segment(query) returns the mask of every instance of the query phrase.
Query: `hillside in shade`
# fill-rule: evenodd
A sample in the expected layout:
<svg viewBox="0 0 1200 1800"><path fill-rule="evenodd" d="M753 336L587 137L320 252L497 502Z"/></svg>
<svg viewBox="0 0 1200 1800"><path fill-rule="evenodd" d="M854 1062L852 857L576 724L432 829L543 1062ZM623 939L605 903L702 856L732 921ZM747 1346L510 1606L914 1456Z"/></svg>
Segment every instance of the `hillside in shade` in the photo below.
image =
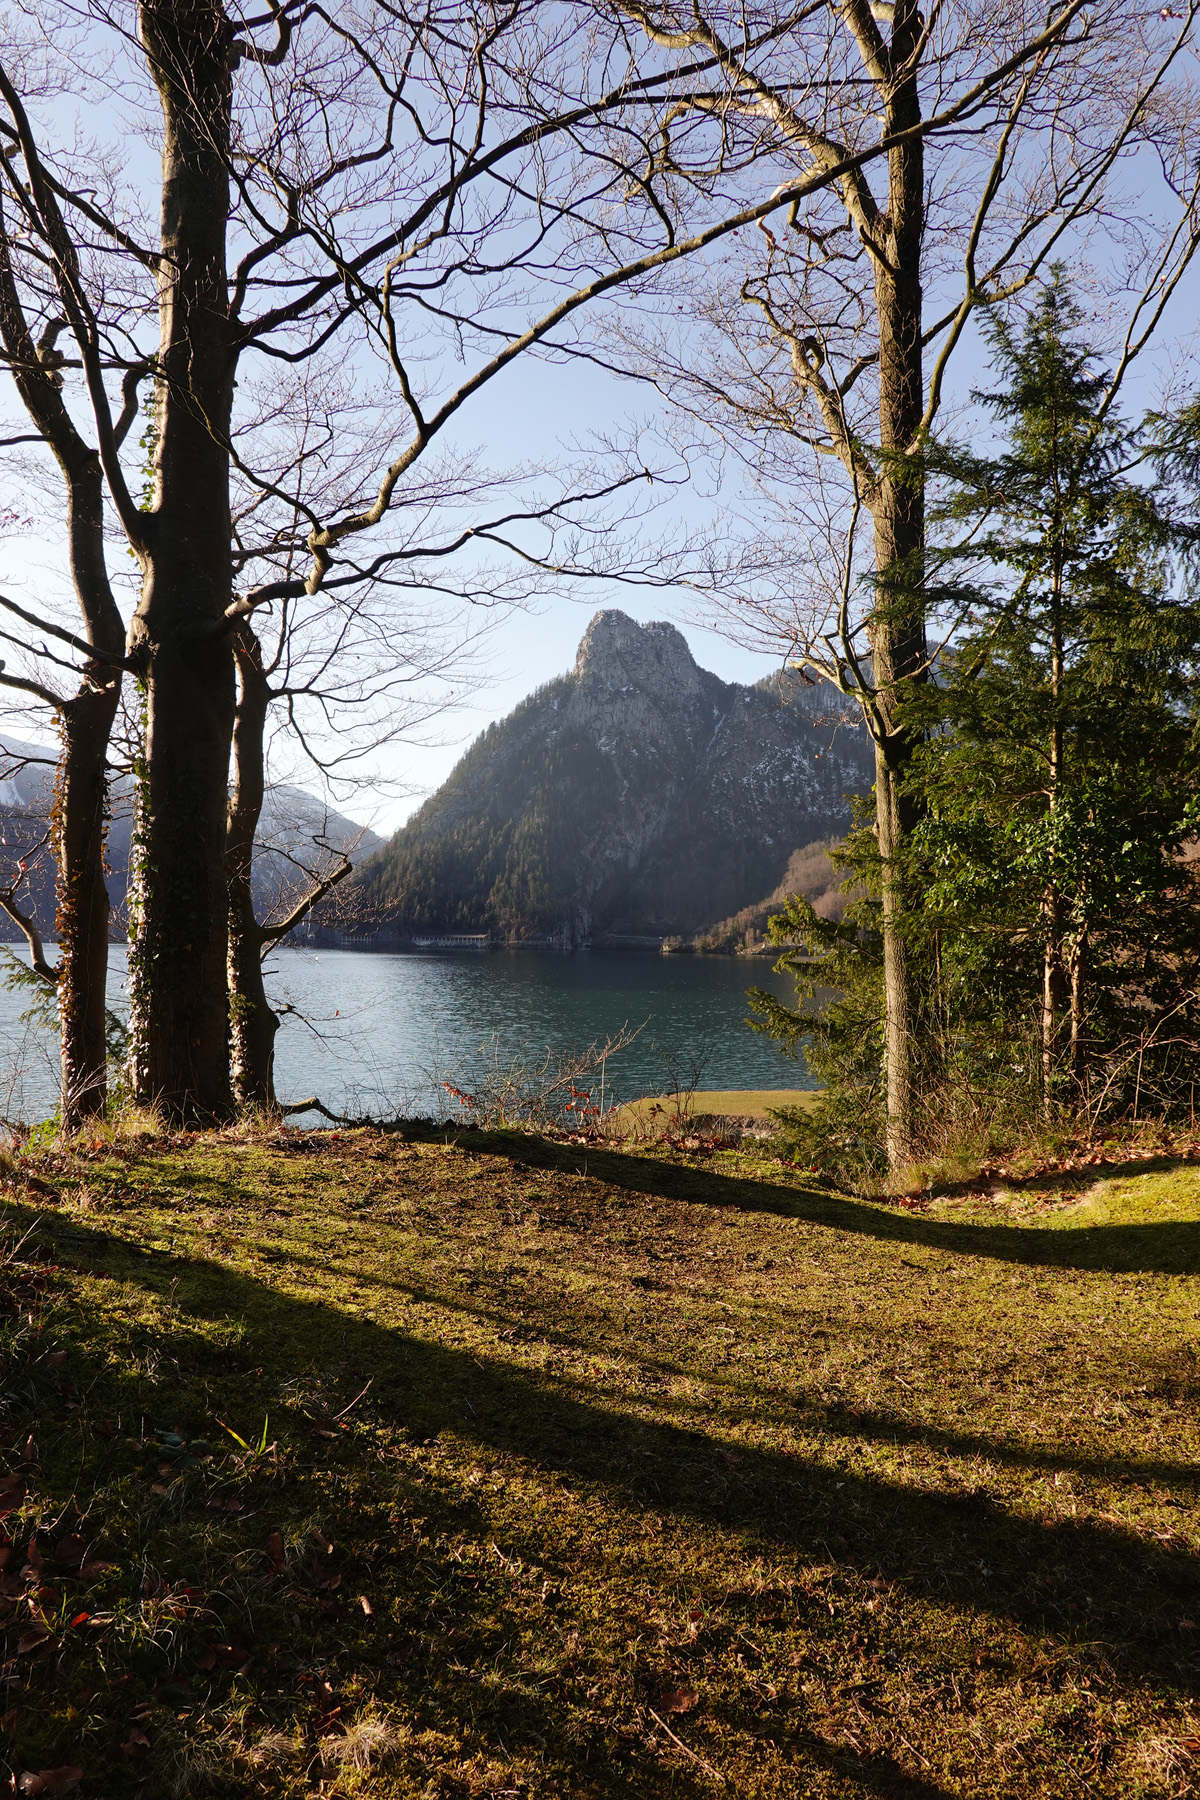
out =
<svg viewBox="0 0 1200 1800"><path fill-rule="evenodd" d="M267 790L251 882L259 918L284 916L301 891L303 868L321 860L317 840L338 849L355 845L351 860L365 860L383 841L376 835L326 807L319 799L297 787L280 783ZM54 750L42 745L30 745L0 732L0 881L6 884L16 875L18 861L45 839L53 796ZM132 817L129 782L117 779L112 786L112 816L107 841L108 889L113 908L112 935L123 938ZM22 886L21 910L30 910L42 934L53 936L55 915L55 866L48 852L30 856L29 878ZM20 939L20 929L0 911L0 942Z"/></svg>
<svg viewBox="0 0 1200 1800"><path fill-rule="evenodd" d="M874 764L866 732L825 692L786 675L743 687L697 666L681 633L668 623L640 625L617 610L594 616L571 672L544 686L476 740L445 783L357 877L358 903L376 934L400 938L434 933L485 932L507 942L551 941L567 946L591 940L686 933L734 914L776 888L796 848L842 833L849 819L848 796L870 789Z"/></svg>

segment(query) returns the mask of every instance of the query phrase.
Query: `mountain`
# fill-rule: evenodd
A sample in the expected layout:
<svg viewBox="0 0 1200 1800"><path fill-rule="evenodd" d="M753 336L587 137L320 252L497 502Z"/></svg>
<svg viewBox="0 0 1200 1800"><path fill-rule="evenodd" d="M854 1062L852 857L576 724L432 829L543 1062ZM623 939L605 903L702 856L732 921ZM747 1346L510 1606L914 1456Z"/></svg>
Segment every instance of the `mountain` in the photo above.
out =
<svg viewBox="0 0 1200 1800"><path fill-rule="evenodd" d="M314 838L338 850L358 843L354 861L365 859L381 847L383 839L340 814L329 811L319 799L294 786L280 784L267 790L251 882L259 918L296 901L302 889L298 865L314 857ZM53 747L23 743L0 733L0 880L7 884L15 874L17 860L46 835L55 772ZM131 789L128 780L118 780L112 790L113 813L108 836L108 888L113 907L113 934L123 935L132 820ZM33 865L21 896L32 903L33 916L43 934L53 937L55 915L54 864L45 852ZM19 929L0 911L0 942L20 939Z"/></svg>
<svg viewBox="0 0 1200 1800"><path fill-rule="evenodd" d="M843 832L849 820L847 796L870 789L874 756L866 733L843 704L789 674L744 687L698 667L681 633L668 623L639 624L617 610L597 613L584 635L573 671L547 684L478 738L441 787L356 878L358 905L379 931L395 937L454 932L486 932L509 942L549 941L568 946L601 937L670 936L729 916L777 887L796 848Z"/></svg>
<svg viewBox="0 0 1200 1800"><path fill-rule="evenodd" d="M708 926L689 940L677 940L671 947L677 950L716 953L732 953L762 949L767 940L767 927L772 915L779 912L790 896L803 896L810 901L820 919L841 919L849 898L841 891L846 875L830 860L835 840L817 840L793 852L780 881L769 895L740 909L735 915Z"/></svg>

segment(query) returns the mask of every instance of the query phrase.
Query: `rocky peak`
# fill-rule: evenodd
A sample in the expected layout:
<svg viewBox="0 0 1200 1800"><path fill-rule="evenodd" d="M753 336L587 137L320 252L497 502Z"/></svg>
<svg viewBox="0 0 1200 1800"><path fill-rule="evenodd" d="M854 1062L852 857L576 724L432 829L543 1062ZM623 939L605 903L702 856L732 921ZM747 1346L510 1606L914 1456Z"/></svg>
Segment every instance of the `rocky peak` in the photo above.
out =
<svg viewBox="0 0 1200 1800"><path fill-rule="evenodd" d="M611 694L636 689L652 696L685 700L700 693L704 675L695 662L683 634L668 622L654 622L642 625L617 609L608 609L595 613L579 646L574 672L577 685Z"/></svg>

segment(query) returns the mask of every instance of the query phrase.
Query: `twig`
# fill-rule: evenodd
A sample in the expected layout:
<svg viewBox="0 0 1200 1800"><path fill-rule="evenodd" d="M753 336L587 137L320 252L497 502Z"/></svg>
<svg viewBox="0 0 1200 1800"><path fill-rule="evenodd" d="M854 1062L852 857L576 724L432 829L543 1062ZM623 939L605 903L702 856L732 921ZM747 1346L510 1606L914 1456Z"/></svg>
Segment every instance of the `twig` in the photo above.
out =
<svg viewBox="0 0 1200 1800"><path fill-rule="evenodd" d="M352 1122L347 1118L331 1111L315 1095L302 1100L281 1105L278 1110L284 1115L309 1111L317 1111L333 1122L348 1124Z"/></svg>
<svg viewBox="0 0 1200 1800"><path fill-rule="evenodd" d="M918 1760L926 1769L931 1768L931 1764L927 1758L901 1734L898 1733L901 1742Z"/></svg>
<svg viewBox="0 0 1200 1800"><path fill-rule="evenodd" d="M38 857L49 840L49 832L20 860L18 877L6 888L0 891L0 906L21 930L28 942L33 970L45 981L55 986L59 978L59 969L49 965L46 961L42 940L33 917L22 912L16 904L16 894L28 875L28 865Z"/></svg>
<svg viewBox="0 0 1200 1800"><path fill-rule="evenodd" d="M2 1267L13 1267L17 1256L31 1235L35 1232L42 1221L39 1215L29 1227L14 1247L4 1254Z"/></svg>
<svg viewBox="0 0 1200 1800"><path fill-rule="evenodd" d="M650 1715L684 1753L690 1759L709 1774L723 1787L728 1787L730 1783L729 1778L691 1749L652 1708L648 1708Z"/></svg>
<svg viewBox="0 0 1200 1800"><path fill-rule="evenodd" d="M373 1377L368 1380L365 1387L342 1409L332 1416L335 1421L344 1417L366 1394L373 1383Z"/></svg>

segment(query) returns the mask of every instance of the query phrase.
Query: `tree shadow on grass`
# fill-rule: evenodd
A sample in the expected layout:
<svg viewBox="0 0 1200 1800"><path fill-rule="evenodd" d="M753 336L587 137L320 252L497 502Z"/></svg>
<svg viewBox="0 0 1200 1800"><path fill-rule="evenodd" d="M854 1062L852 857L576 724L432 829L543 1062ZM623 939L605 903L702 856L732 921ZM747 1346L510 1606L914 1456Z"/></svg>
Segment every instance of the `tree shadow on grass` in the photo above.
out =
<svg viewBox="0 0 1200 1800"><path fill-rule="evenodd" d="M456 1141L477 1152L506 1156L527 1167L590 1175L612 1186L652 1196L747 1212L762 1212L799 1219L842 1232L959 1255L969 1255L1055 1269L1120 1273L1152 1272L1174 1274L1200 1272L1200 1222L1055 1228L1006 1225L979 1225L933 1220L888 1206L762 1180L738 1177L625 1152L557 1144L536 1138L500 1133L463 1133Z"/></svg>
<svg viewBox="0 0 1200 1800"><path fill-rule="evenodd" d="M774 1551L831 1556L843 1569L897 1584L926 1603L994 1616L1028 1632L1086 1641L1128 1680L1150 1678L1176 1688L1196 1661L1177 1625L1200 1606L1200 1560L1094 1519L1038 1521L996 1506L986 1495L916 1488L741 1443L734 1458L721 1439L662 1420L646 1420L500 1360L447 1347L275 1289L268 1282L211 1261L151 1254L108 1233L98 1234L87 1266L177 1300L155 1336L164 1353L188 1366L188 1317L245 1322L248 1351L267 1369L288 1377L307 1364L349 1361L372 1376L375 1411L420 1437L445 1431L596 1489L611 1506L636 1514L648 1510L730 1533ZM88 1234L73 1221L69 1240L76 1255ZM56 1221L42 1217L44 1236L53 1243ZM9 1217L33 1219L31 1210L9 1205Z"/></svg>
<svg viewBox="0 0 1200 1800"><path fill-rule="evenodd" d="M1200 1164L1194 1156L1164 1153L1124 1159L1103 1160L1080 1167L1045 1169L1022 1175L1009 1172L1003 1175L976 1176L957 1181L948 1180L936 1182L929 1191L930 1198L978 1198L990 1192L999 1178L1006 1192L1018 1193L1043 1191L1050 1186L1065 1193L1088 1189L1099 1181L1117 1178L1127 1179L1145 1174L1166 1174L1188 1166L1200 1179Z"/></svg>
<svg viewBox="0 0 1200 1800"><path fill-rule="evenodd" d="M798 1423L832 1438L923 1447L961 1458L981 1457L1018 1468L1056 1473L1068 1470L1084 1475L1169 1484L1187 1489L1200 1489L1200 1465L1189 1462L1082 1454L1061 1443L1042 1449L973 1432L958 1432L887 1409L856 1407L838 1399L822 1399L810 1393L778 1398L775 1410L778 1421L794 1426ZM360 1288L435 1306L477 1326L499 1331L516 1328L551 1349L568 1350L577 1346L591 1321L581 1320L577 1305L567 1320L539 1316L531 1323L527 1307L515 1312L501 1303L474 1303L445 1287L401 1279L385 1279L376 1272L363 1270L354 1277ZM323 1274L329 1264L319 1256L256 1244L256 1255L266 1263ZM695 1367L662 1354L634 1356L629 1344L622 1345L622 1355L658 1376L685 1380L695 1376ZM710 1369L705 1378L708 1384L725 1390L724 1418L741 1421L750 1402L738 1386ZM690 1408L702 1424L708 1410L703 1400ZM642 1395L640 1405L651 1410L659 1404L652 1395ZM683 1408L677 1396L669 1402L677 1416ZM560 1390L574 1385L574 1378L562 1378Z"/></svg>
<svg viewBox="0 0 1200 1800"><path fill-rule="evenodd" d="M68 1244L73 1264L139 1288L156 1308L140 1325L159 1358L155 1377L136 1367L136 1355L88 1368L86 1303L78 1316L83 1342L61 1374L30 1385L48 1430L54 1412L72 1437L70 1492L44 1494L42 1534L49 1554L57 1509L92 1508L91 1487L116 1475L122 1484L110 1532L140 1531L136 1544L105 1540L105 1506L92 1522L106 1553L129 1558L143 1598L161 1576L191 1597L221 1580L222 1556L239 1570L232 1584L244 1601L206 1592L194 1634L172 1627L170 1651L139 1650L130 1673L118 1649L109 1672L113 1747L129 1729L120 1720L136 1699L154 1744L145 1763L125 1762L130 1746L106 1753L94 1730L83 1752L72 1724L70 1750L113 1796L175 1791L170 1747L186 1741L152 1706L161 1689L217 1722L231 1709L228 1731L249 1751L271 1717L292 1731L277 1682L296 1679L296 1666L275 1655L279 1611L297 1605L293 1568L271 1571L261 1546L280 1519L277 1489L243 1476L246 1510L236 1521L218 1512L215 1530L228 1541L207 1573L192 1564L208 1488L204 1478L185 1476L173 1487L135 1466L147 1448L115 1436L90 1467L77 1456L89 1437L78 1394L137 1419L148 1401L190 1437L210 1424L207 1394L179 1377L213 1360L213 1340L194 1323L243 1325L237 1359L258 1358L268 1384L305 1366L372 1368L376 1416L429 1443L441 1432L524 1459L575 1486L596 1488L617 1514L672 1508L702 1525L724 1524L741 1535L751 1507L714 1505L690 1490L659 1497L638 1474L646 1439L674 1465L705 1442L554 1396L553 1385L365 1322L325 1305L298 1300L214 1261L174 1257L16 1205L4 1206L19 1230L33 1224L45 1249ZM362 1677L421 1743L432 1736L429 1794L466 1797L467 1785L442 1771L458 1755L545 1761L581 1800L628 1800L629 1795L697 1800L714 1792L710 1765L638 1723L641 1702L662 1707L662 1674L642 1671L615 1713L581 1706L572 1658L547 1677L534 1652L512 1654L529 1630L529 1608L508 1597L500 1565L520 1568L529 1547L500 1552L485 1513L445 1490L429 1461L398 1463L354 1489L350 1478L355 1448L336 1442L321 1469L326 1488L300 1498L306 1532L314 1504L331 1508L322 1522L349 1539L382 1532L393 1541L348 1579L368 1585L379 1603L392 1591L401 1597L396 1617L318 1619L299 1646L310 1684ZM713 1700L707 1712L676 1723L687 1739L743 1776L782 1747L800 1792L906 1800L954 1800L950 1790L891 1756L823 1737L785 1709L765 1717L749 1694ZM244 1610L250 1660L234 1682L197 1655L231 1615ZM49 1681L67 1702L87 1673L66 1647L53 1663L24 1664L26 1714ZM294 1412L281 1431L274 1405L271 1426L289 1444L290 1484L312 1456L305 1420ZM537 1560L556 1572L554 1533L526 1530ZM147 1507L169 1544L154 1567L147 1560ZM570 1587L543 1629L571 1625ZM338 1505L376 1509L375 1520L338 1518ZM810 1605L829 1632L823 1602L796 1596L798 1620ZM497 1554L473 1559L462 1550L469 1538ZM75 1658L91 1652L81 1636ZM784 1524L781 1547L796 1537ZM579 1625L591 1624L585 1599Z"/></svg>

